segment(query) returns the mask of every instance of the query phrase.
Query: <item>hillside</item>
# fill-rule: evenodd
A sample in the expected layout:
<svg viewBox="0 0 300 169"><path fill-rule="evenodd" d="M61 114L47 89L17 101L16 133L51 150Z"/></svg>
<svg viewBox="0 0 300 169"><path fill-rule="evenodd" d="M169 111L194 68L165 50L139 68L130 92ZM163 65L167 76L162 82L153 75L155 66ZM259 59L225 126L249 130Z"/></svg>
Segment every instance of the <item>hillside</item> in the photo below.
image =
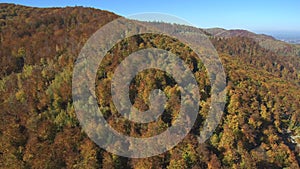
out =
<svg viewBox="0 0 300 169"><path fill-rule="evenodd" d="M272 37L254 34L246 31L228 31L221 29L204 30L219 54L227 77L227 94L226 105L222 119L212 137L202 144L198 144L197 137L210 108L211 95L209 82L206 69L191 49L173 38L161 35L145 34L128 38L120 42L109 51L98 71L95 87L98 104L104 111L105 120L117 131L134 137L150 137L160 133L170 126L176 117L180 101L180 93L175 81L167 74L161 71L139 73L130 85L130 98L133 105L142 110L147 110L149 91L156 89L162 89L168 96L168 104L163 116L155 123L144 124L134 123L121 117L114 107L110 93L111 79L116 66L132 52L152 47L163 49L178 54L191 69L200 87L201 99L199 105L200 110L194 126L184 140L171 150L153 157L131 159L112 154L102 149L89 138L78 122L74 108L72 97L72 75L75 61L83 45L94 32L113 19L120 17L110 12L91 8L76 7L58 8L36 8L7 4L0 4L0 164L0 168L142 168L283 168L299 168L300 158L300 142L296 137L300 135L300 57L295 54L294 47L286 43L277 41ZM183 34L200 34L203 30L179 25L158 23L175 31L184 29ZM90 124L96 130L101 131L96 124ZM272 48L275 43L280 43L279 47Z"/></svg>
<svg viewBox="0 0 300 169"><path fill-rule="evenodd" d="M289 44L285 42L276 39L270 36L262 34L257 34L250 32L246 30L228 30L220 28L212 28L208 29L205 29L205 31L216 37L230 38L231 37L247 37L253 39L257 42L264 48L268 49L280 55L289 56L300 56L300 45L296 44Z"/></svg>

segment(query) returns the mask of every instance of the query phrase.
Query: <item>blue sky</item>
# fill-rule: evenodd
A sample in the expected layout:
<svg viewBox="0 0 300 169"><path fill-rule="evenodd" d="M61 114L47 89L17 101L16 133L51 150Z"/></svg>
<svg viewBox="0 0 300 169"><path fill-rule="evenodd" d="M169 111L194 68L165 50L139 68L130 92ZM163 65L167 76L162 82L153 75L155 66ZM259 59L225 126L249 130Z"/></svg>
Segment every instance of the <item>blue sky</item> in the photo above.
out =
<svg viewBox="0 0 300 169"><path fill-rule="evenodd" d="M38 7L49 7L82 6L92 7L111 11L122 16L127 16L131 14L146 12L160 12L174 15L186 20L195 26L203 28L214 27L220 27L228 29L245 29L260 33L285 32L300 32L300 0L289 0L285 1L281 0L253 0L249 1L235 0L207 0L203 1L199 0L174 0L170 1L164 0L141 1L133 0L124 1L100 0L59 0L55 1L51 0L47 1L41 0L8 0L6 1L0 0L0 2L14 3L19 4Z"/></svg>

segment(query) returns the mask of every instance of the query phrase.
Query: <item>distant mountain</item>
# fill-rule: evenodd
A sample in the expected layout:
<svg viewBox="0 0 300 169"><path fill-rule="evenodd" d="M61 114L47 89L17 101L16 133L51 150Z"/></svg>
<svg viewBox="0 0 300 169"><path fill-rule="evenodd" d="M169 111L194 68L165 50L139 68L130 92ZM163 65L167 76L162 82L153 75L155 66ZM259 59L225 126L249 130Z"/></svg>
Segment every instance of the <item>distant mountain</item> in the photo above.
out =
<svg viewBox="0 0 300 169"><path fill-rule="evenodd" d="M293 32L291 33L272 33L272 34L276 39L292 44L296 44L300 45L300 33L298 32Z"/></svg>
<svg viewBox="0 0 300 169"><path fill-rule="evenodd" d="M295 39L283 38L279 37L276 39L292 44L300 44L300 39Z"/></svg>
<svg viewBox="0 0 300 169"><path fill-rule="evenodd" d="M266 35L262 34L256 34L252 32L245 30L238 29L234 30L228 30L221 28L211 28L207 29L203 29L214 36L219 37L236 37L238 36L243 37L247 37L252 38L259 41L266 40L277 40L271 36Z"/></svg>
<svg viewBox="0 0 300 169"><path fill-rule="evenodd" d="M231 37L247 37L253 39L257 42L263 47L272 51L278 54L288 56L296 56L294 55L300 56L300 45L292 44L290 44L286 42L278 40L271 36L262 34L257 34L250 32L246 30L228 30L220 28L212 28L208 29L205 29L205 31L216 37L230 38Z"/></svg>

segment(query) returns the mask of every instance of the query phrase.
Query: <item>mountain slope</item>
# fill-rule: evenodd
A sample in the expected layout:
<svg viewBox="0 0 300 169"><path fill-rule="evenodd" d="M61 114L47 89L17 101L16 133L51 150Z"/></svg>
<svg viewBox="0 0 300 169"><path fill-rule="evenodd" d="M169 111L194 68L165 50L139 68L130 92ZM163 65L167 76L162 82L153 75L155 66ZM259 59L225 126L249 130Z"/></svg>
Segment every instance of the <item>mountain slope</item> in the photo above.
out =
<svg viewBox="0 0 300 169"><path fill-rule="evenodd" d="M96 93L99 105L104 111L104 115L109 124L117 131L127 135L138 137L150 137L163 131L172 124L180 107L180 100L178 87L169 75L162 72L146 72L139 73L130 86L130 99L135 106L142 110L147 110L149 91L159 88L168 95L168 104L163 116L157 122L144 125L133 123L121 117L115 109L111 98L110 89L111 76L117 65L131 53L143 49L154 47L167 50L177 54L188 64L195 76L200 87L201 100L199 104L200 111L193 128L183 141L171 150L157 156L143 159L130 159L114 155L103 150L89 139L77 120L72 99L72 76L74 63L83 45L92 34L102 26L119 16L109 12L90 8L77 7L40 9L9 4L0 4L0 122L0 168L187 168L299 168L300 152L297 142L293 137L300 135L300 78L299 57L287 56L265 48L253 36L262 37L245 31L229 32L229 38L222 38L216 34L221 30L210 30L210 39L218 52L227 76L227 101L222 120L210 139L203 144L199 144L196 137L210 108L210 85L205 68L201 62L189 48L175 39L161 35L146 34L125 39L113 47L108 53L98 71L96 83ZM164 26L175 29L185 29L184 33L202 33L201 29L160 23ZM101 132L96 123L90 125ZM266 36L265 38L273 43L274 39Z"/></svg>
<svg viewBox="0 0 300 169"><path fill-rule="evenodd" d="M0 38L1 48L0 77L8 74L19 69L16 65L22 66L22 64L33 64L39 62L41 58L47 59L48 58L53 57L53 53L58 53L66 50L70 53L77 54L89 36L103 25L118 17L118 16L110 12L98 10L90 8L85 9L80 7L70 8L33 8L22 6L17 6L9 4L0 4L1 9L0 14ZM24 60L19 59L22 54Z"/></svg>
<svg viewBox="0 0 300 169"><path fill-rule="evenodd" d="M274 38L270 36L261 34L257 34L244 30L229 30L218 28L211 28L209 29L205 29L205 31L216 37L230 38L231 37L247 37L253 39L257 42L263 47L277 53L278 54L286 56L300 56L300 45L293 44L289 44L285 42L277 40Z"/></svg>

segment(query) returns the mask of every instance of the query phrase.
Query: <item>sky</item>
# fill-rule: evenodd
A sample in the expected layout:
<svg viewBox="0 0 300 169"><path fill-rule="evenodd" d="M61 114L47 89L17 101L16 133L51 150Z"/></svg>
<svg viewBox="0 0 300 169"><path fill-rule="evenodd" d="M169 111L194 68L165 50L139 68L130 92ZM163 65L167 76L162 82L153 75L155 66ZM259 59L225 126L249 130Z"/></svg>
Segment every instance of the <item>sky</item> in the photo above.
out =
<svg viewBox="0 0 300 169"><path fill-rule="evenodd" d="M197 27L204 28L219 27L227 29L244 29L258 33L276 33L285 32L289 33L300 32L300 0L253 0L249 1L235 0L207 0L203 1L199 0L157 0L147 1L127 0L129 1L121 0L80 0L51 0L47 1L41 0L0 0L1 3L12 3L36 7L54 7L79 6L92 7L113 12L119 15L126 16L138 13L149 12L156 12L170 14L183 19Z"/></svg>

